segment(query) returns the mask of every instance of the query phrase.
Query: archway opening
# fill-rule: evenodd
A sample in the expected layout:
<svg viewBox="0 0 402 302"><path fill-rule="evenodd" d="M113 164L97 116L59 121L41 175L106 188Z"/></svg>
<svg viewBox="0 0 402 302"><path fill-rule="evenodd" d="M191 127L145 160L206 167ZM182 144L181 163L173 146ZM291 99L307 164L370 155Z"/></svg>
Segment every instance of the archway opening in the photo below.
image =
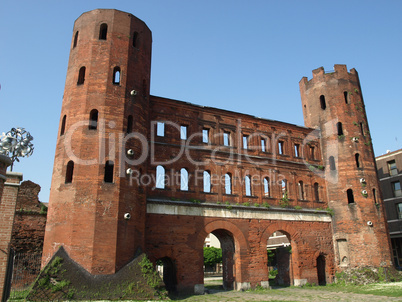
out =
<svg viewBox="0 0 402 302"><path fill-rule="evenodd" d="M171 258L167 257L159 258L156 262L156 266L157 270L165 285L165 287L169 294L177 294L177 284L176 267L175 263Z"/></svg>
<svg viewBox="0 0 402 302"><path fill-rule="evenodd" d="M326 263L325 256L322 254L320 254L317 258L317 268L318 284L321 285L326 285Z"/></svg>
<svg viewBox="0 0 402 302"><path fill-rule="evenodd" d="M278 230L272 233L267 242L267 249L269 281L270 285L291 286L292 262L292 255L290 235L283 231Z"/></svg>
<svg viewBox="0 0 402 302"><path fill-rule="evenodd" d="M206 238L204 242L204 286L207 288L222 288L225 290L233 290L235 281L235 245L233 235L228 231L221 228L210 233Z"/></svg>

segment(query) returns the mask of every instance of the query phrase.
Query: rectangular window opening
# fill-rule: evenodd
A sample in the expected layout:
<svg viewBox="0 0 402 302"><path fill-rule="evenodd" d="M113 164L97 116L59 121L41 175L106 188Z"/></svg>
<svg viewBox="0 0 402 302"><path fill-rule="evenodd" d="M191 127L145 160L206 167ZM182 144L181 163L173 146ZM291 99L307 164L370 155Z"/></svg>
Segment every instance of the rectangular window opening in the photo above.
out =
<svg viewBox="0 0 402 302"><path fill-rule="evenodd" d="M162 122L157 122L157 136L164 137L165 135L164 131L165 129L164 130L165 126L164 128L165 124Z"/></svg>
<svg viewBox="0 0 402 302"><path fill-rule="evenodd" d="M396 181L391 183L394 197L400 197L402 196L401 185L399 181Z"/></svg>
<svg viewBox="0 0 402 302"><path fill-rule="evenodd" d="M398 172L395 160L394 160L387 162L390 176L393 176L398 174Z"/></svg>
<svg viewBox="0 0 402 302"><path fill-rule="evenodd" d="M182 140L186 140L187 138L187 128L189 127L185 126L182 125L180 131L180 137Z"/></svg>
<svg viewBox="0 0 402 302"><path fill-rule="evenodd" d="M284 153L284 143L283 141L279 141L278 144L278 153L281 155L285 154Z"/></svg>
<svg viewBox="0 0 402 302"><path fill-rule="evenodd" d="M243 135L243 149L248 149L248 136L247 135Z"/></svg>
<svg viewBox="0 0 402 302"><path fill-rule="evenodd" d="M224 142L223 140L224 146L230 146L230 133L228 132L224 132L224 137L223 135Z"/></svg>
<svg viewBox="0 0 402 302"><path fill-rule="evenodd" d="M296 144L294 145L295 157L299 158L297 157L300 157L300 152L299 154L300 149L300 145L298 144Z"/></svg>
<svg viewBox="0 0 402 302"><path fill-rule="evenodd" d="M261 150L262 152L266 152L266 140L265 139L261 139Z"/></svg>
<svg viewBox="0 0 402 302"><path fill-rule="evenodd" d="M205 143L209 143L209 129L203 129L202 132L202 142Z"/></svg>

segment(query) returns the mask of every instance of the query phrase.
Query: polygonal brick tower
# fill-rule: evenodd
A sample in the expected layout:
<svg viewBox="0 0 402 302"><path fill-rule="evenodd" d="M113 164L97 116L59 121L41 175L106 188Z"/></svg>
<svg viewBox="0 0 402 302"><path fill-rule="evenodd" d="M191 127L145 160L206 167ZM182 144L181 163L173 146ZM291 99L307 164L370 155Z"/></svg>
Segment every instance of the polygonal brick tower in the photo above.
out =
<svg viewBox="0 0 402 302"><path fill-rule="evenodd" d="M138 160L148 136L148 112L152 35L145 23L132 15L121 11L98 9L82 14L75 22L68 66L55 158L43 255L43 265L47 263L58 248L63 245L69 256L92 274L112 274L133 258L138 248L144 249L144 237L146 206L144 194L135 182L130 183L127 170L135 164L139 171L146 170L145 160Z"/></svg>
<svg viewBox="0 0 402 302"><path fill-rule="evenodd" d="M358 74L354 68L348 72L346 65L335 65L334 72L325 73L323 68L319 68L313 71L313 78L309 81L305 76L300 82L300 86L305 126L320 129L322 155L326 165L325 174L329 204L330 208L334 209L333 226L334 246L337 271L347 268L370 266L392 266L388 234L383 209L370 134Z"/></svg>

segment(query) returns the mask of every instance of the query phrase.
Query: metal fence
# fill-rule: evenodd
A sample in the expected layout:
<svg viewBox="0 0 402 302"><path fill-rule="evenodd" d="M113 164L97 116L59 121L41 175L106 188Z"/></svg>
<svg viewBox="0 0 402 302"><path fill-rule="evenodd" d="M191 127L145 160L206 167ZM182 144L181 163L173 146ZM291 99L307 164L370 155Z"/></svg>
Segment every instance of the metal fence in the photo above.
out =
<svg viewBox="0 0 402 302"><path fill-rule="evenodd" d="M9 300L24 298L28 291L30 286L35 280L38 275L39 275L41 266L41 253L16 253L13 258L13 266L11 282L11 288Z"/></svg>

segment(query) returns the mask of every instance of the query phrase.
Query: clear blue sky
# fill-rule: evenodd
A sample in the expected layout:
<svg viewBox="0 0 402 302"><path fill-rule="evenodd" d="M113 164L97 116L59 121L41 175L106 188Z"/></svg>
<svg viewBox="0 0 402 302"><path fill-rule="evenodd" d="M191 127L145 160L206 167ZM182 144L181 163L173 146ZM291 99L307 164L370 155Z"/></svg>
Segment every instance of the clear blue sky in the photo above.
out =
<svg viewBox="0 0 402 302"><path fill-rule="evenodd" d="M303 121L298 82L304 76L311 78L311 70L322 66L327 70L332 70L334 64L347 64L348 69L355 68L359 74L376 156L402 147L401 123L402 47L402 1L321 1L185 0L63 1L19 1L3 0L0 4L0 85L0 132L5 132L14 127L25 127L34 137L35 151L33 156L16 164L14 170L23 173L25 180L31 180L41 185L40 201L48 201L64 85L74 22L83 12L98 8L114 8L131 13L144 21L153 32L153 48L151 94L302 125Z"/></svg>

